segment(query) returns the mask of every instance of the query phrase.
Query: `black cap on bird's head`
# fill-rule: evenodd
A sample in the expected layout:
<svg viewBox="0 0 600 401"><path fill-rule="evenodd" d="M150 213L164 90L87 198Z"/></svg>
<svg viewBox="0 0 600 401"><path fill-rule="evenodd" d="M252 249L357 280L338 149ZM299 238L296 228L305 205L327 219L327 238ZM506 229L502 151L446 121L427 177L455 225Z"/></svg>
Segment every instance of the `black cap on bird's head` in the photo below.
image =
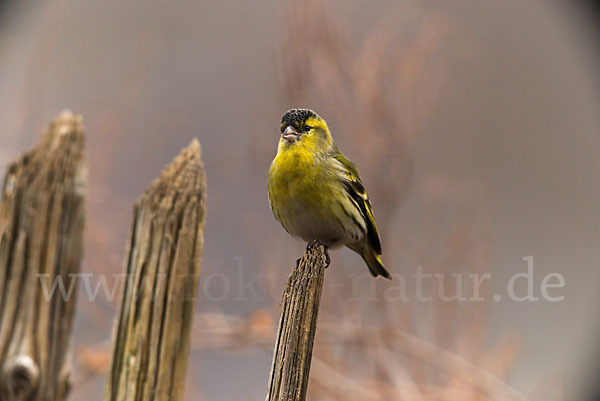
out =
<svg viewBox="0 0 600 401"><path fill-rule="evenodd" d="M291 109L283 115L280 126L281 132L284 139L289 142L294 142L299 139L301 135L309 131L312 127L306 124L307 120L314 118L320 118L314 111L307 109Z"/></svg>
<svg viewBox="0 0 600 401"><path fill-rule="evenodd" d="M307 109L291 109L284 114L281 120L282 131L288 126L293 126L297 128L300 128L304 122L308 119L312 117L316 117L316 113L311 110Z"/></svg>

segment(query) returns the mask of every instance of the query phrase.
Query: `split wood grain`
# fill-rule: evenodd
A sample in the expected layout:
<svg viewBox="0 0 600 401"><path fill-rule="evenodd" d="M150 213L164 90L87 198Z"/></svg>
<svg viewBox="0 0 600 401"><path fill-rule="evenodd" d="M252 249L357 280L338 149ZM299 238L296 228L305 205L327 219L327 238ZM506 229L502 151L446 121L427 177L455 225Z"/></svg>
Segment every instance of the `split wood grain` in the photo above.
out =
<svg viewBox="0 0 600 401"><path fill-rule="evenodd" d="M328 261L324 245L309 246L289 278L282 298L281 313L266 401L304 401L306 398L312 353L325 271Z"/></svg>
<svg viewBox="0 0 600 401"><path fill-rule="evenodd" d="M113 336L113 353L104 396L105 401L178 401L182 398L190 341L191 324L198 283L203 248L206 194L206 183L200 145L197 141L193 141L162 173L134 206L132 226L126 266L127 281Z"/></svg>
<svg viewBox="0 0 600 401"><path fill-rule="evenodd" d="M59 401L65 399L70 386L73 312L75 304L75 276L79 271L82 254L87 177L84 152L85 142L81 117L70 112L63 112L48 128L37 145L9 167L5 176L0 207L0 401Z"/></svg>

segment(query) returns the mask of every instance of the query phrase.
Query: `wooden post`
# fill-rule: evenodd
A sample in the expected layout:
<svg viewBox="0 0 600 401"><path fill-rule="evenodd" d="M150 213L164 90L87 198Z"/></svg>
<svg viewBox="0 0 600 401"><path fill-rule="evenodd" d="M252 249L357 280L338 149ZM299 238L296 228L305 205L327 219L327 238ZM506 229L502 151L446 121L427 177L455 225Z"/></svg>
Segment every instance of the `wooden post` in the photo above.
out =
<svg viewBox="0 0 600 401"><path fill-rule="evenodd" d="M150 187L134 207L130 241L126 264L127 282L113 336L113 354L104 397L106 401L160 400L179 401L182 397L190 340L191 321L201 264L205 215L205 178L201 157L200 143L193 141L191 145L183 151Z"/></svg>
<svg viewBox="0 0 600 401"><path fill-rule="evenodd" d="M85 215L84 208L87 181L84 151L84 136L80 116L65 111L49 127L35 148L9 166L4 180L0 210L0 401L64 401L70 385L71 357L71 333L75 300L75 275L79 271L82 252L82 239Z"/></svg>
<svg viewBox="0 0 600 401"><path fill-rule="evenodd" d="M275 347L266 401L305 401L306 395L314 340L325 269L328 263L324 246L308 246L306 252L290 276L282 299L281 314Z"/></svg>

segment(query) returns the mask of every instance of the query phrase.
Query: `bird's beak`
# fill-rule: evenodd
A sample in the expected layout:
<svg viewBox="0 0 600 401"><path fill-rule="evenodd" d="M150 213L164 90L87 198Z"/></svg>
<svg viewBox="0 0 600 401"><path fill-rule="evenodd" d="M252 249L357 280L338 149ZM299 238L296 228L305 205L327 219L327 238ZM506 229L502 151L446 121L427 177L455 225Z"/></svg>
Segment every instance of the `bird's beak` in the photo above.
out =
<svg viewBox="0 0 600 401"><path fill-rule="evenodd" d="M284 131L282 135L283 138L289 143L295 142L300 136L300 135L292 126L288 126Z"/></svg>

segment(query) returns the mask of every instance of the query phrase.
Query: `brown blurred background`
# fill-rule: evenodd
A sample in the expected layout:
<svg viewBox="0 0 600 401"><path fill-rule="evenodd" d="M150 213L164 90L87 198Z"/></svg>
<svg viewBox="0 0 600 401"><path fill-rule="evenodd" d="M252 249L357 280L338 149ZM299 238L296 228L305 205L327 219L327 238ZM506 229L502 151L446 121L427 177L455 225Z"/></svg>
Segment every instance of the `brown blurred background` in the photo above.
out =
<svg viewBox="0 0 600 401"><path fill-rule="evenodd" d="M179 150L196 137L201 141L209 185L205 254L185 400L252 400L264 398L280 294L289 272L304 245L288 237L271 216L266 194L266 171L275 152L280 115L291 107L312 107L328 121L338 145L360 168L382 230L384 259L392 272L406 276L408 302L393 292L399 282L372 281L358 257L346 250L334 251L325 284L309 396L313 400L563 400L588 400L587 390L600 375L599 319L600 167L600 37L588 4L556 0L434 1L287 0L283 2L201 1L92 1L0 2L0 168L33 144L46 124L65 107L83 115L87 133L90 177L84 272L100 276L121 273L132 202ZM98 399L102 395L112 324L119 297L108 299L102 292L93 302L80 295L76 320L75 376L71 400ZM487 302L417 302L409 277L420 267L429 273L492 273L485 291ZM509 277L526 270L525 257L534 255L536 296L544 275L560 272L567 284L555 294L566 296L562 302L493 301L492 294L504 294Z"/></svg>

